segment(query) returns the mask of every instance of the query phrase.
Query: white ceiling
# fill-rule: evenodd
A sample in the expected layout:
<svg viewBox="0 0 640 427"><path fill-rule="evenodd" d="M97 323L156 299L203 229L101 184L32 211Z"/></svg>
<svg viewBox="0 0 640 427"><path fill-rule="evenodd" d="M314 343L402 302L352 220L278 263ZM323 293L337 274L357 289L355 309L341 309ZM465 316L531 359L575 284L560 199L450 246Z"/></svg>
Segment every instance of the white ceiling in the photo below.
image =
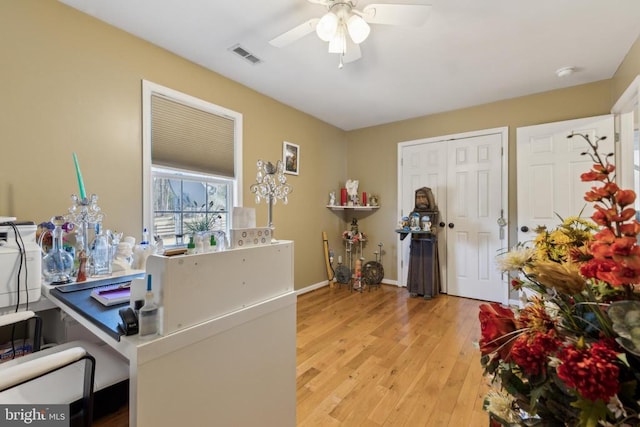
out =
<svg viewBox="0 0 640 427"><path fill-rule="evenodd" d="M433 6L426 24L418 28L372 24L371 35L361 46L362 58L338 69L338 55L327 53L327 45L313 33L284 48L271 47L269 40L311 18L320 17L327 9L304 0L60 0L65 3L286 104L345 130L355 129L611 78L640 33L640 0L360 0L357 5L359 9L371 3L428 4ZM228 50L237 43L264 62L255 66ZM579 72L559 79L554 72L564 66L576 66Z"/></svg>

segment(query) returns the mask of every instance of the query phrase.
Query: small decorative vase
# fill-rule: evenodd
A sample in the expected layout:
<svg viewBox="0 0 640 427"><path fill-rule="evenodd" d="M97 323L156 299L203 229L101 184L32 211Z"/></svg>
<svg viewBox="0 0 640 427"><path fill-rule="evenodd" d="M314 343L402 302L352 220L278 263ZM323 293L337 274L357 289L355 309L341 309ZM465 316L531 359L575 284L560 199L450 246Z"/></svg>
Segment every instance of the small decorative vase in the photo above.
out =
<svg viewBox="0 0 640 427"><path fill-rule="evenodd" d="M71 281L71 273L73 268L74 260L73 256L63 248L63 234L62 225L66 222L63 216L55 216L51 218L51 222L54 226L54 230L43 233L40 238L41 248L43 238L46 233L52 233L52 247L42 260L42 268L44 277L46 281L54 285L59 284L67 283Z"/></svg>

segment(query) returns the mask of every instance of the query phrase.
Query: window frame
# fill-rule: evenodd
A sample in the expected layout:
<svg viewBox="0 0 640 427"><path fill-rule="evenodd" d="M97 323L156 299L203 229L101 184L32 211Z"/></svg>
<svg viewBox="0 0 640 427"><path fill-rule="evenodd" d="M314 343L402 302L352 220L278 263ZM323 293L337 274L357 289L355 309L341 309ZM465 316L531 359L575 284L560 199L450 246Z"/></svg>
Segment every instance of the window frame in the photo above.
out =
<svg viewBox="0 0 640 427"><path fill-rule="evenodd" d="M152 135L151 128L152 116L151 99L153 95L165 97L173 101L213 114L233 120L234 124L234 178L228 178L232 181L231 190L231 205L229 209L227 228L232 228L232 213L233 207L241 207L243 198L242 191L242 114L203 100L146 80L142 80L142 170L143 174L142 178L143 214L142 220L143 228L149 229L150 235L154 235L153 184ZM170 169L161 165L157 167L165 170ZM197 175L206 175L197 171L192 172ZM190 173L187 169L182 173Z"/></svg>

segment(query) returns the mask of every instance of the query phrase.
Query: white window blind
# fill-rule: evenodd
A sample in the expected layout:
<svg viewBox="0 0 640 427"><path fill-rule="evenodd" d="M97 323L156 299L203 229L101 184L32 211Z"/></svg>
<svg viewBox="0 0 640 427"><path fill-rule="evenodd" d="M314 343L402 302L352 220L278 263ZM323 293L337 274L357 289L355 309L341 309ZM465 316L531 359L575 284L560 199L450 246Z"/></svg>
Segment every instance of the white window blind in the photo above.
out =
<svg viewBox="0 0 640 427"><path fill-rule="evenodd" d="M190 170L220 176L234 178L234 119L211 113L153 94L151 98L151 110L152 158L153 164L174 168Z"/></svg>

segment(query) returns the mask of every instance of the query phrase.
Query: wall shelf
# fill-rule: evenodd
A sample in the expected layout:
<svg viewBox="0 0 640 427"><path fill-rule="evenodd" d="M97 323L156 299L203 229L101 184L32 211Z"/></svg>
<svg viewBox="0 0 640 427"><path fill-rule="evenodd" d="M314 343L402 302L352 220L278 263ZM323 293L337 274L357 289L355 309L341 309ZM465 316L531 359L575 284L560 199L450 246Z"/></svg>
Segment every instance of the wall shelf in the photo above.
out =
<svg viewBox="0 0 640 427"><path fill-rule="evenodd" d="M369 211L374 210L379 208L381 206L337 206L327 205L326 207L329 209L336 211L348 210L361 211Z"/></svg>

